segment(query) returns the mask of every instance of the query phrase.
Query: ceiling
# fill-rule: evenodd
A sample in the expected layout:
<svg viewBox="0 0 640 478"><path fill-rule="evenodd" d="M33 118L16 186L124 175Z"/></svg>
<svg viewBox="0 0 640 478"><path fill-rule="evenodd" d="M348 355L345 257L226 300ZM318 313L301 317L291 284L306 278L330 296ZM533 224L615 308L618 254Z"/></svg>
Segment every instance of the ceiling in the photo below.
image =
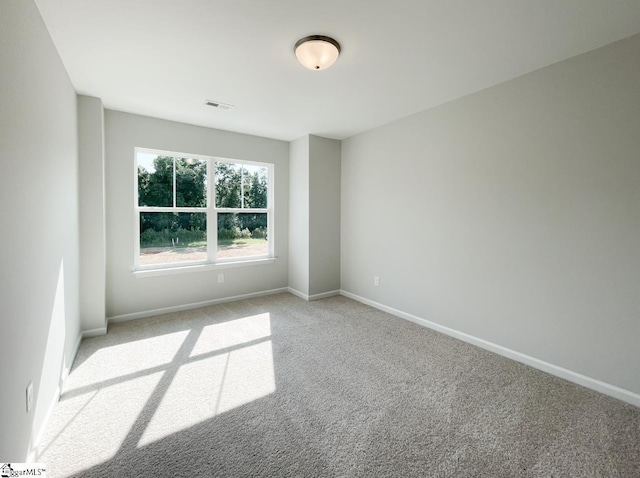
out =
<svg viewBox="0 0 640 478"><path fill-rule="evenodd" d="M308 133L341 139L494 85L567 58L640 32L640 0L321 0L35 0L77 92L101 98L107 108L193 124L291 141ZM324 71L310 71L299 65L292 50L295 41L310 34L330 35L341 43L342 53L334 66ZM219 110L204 105L206 99L235 104L234 110Z"/></svg>

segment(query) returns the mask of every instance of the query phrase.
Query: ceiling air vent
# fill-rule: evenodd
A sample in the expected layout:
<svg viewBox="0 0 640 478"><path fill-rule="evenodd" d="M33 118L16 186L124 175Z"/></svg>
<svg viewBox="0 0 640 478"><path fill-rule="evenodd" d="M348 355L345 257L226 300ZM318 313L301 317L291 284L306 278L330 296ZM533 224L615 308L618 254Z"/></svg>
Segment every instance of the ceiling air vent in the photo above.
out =
<svg viewBox="0 0 640 478"><path fill-rule="evenodd" d="M220 109L229 110L234 108L234 105L223 103L218 101L210 100L205 100L205 105Z"/></svg>

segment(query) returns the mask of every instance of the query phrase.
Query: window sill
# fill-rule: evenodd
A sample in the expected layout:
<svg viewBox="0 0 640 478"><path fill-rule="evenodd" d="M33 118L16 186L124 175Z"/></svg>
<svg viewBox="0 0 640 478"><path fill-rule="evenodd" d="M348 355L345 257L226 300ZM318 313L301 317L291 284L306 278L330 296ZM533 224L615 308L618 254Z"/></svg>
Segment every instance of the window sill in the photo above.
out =
<svg viewBox="0 0 640 478"><path fill-rule="evenodd" d="M136 270L132 272L135 277L140 278L181 273L198 272L241 267L262 265L274 263L277 258L261 258L259 259L254 259L212 263L187 265L178 265L159 268L145 269Z"/></svg>

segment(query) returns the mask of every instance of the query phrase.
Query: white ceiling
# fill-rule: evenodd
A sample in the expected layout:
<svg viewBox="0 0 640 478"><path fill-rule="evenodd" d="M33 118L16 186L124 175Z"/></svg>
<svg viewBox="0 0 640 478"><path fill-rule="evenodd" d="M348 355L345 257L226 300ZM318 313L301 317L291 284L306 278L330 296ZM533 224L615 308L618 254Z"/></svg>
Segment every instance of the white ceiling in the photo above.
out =
<svg viewBox="0 0 640 478"><path fill-rule="evenodd" d="M460 97L640 32L640 0L316 0L35 0L78 93L100 97L108 108L221 129L287 140L309 133L340 139ZM310 34L330 35L342 44L342 54L334 66L324 71L308 71L297 62L292 49L296 40ZM204 105L205 98L237 105L232 111L217 110Z"/></svg>

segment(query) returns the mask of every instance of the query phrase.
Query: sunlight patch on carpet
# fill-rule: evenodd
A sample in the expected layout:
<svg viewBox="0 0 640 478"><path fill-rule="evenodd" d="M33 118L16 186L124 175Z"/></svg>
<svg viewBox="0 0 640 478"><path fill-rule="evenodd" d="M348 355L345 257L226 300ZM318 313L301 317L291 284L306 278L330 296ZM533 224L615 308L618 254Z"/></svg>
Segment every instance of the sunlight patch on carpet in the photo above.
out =
<svg viewBox="0 0 640 478"><path fill-rule="evenodd" d="M228 321L212 324L204 327L190 355L193 357L244 344L261 339L267 338L271 336L271 325L269 313L263 313Z"/></svg>
<svg viewBox="0 0 640 478"><path fill-rule="evenodd" d="M276 390L272 343L270 337L270 320L269 313L206 326L189 358L188 363L182 364L163 396L158 407L146 428L138 444L141 447L211 419L221 414L269 395Z"/></svg>
<svg viewBox="0 0 640 478"><path fill-rule="evenodd" d="M74 378L73 383L65 391L70 392L77 388L98 385L102 382L142 373L147 370L171 363L188 334L189 330L177 332L131 341L102 348L96 351L82 363L76 366L73 371Z"/></svg>

